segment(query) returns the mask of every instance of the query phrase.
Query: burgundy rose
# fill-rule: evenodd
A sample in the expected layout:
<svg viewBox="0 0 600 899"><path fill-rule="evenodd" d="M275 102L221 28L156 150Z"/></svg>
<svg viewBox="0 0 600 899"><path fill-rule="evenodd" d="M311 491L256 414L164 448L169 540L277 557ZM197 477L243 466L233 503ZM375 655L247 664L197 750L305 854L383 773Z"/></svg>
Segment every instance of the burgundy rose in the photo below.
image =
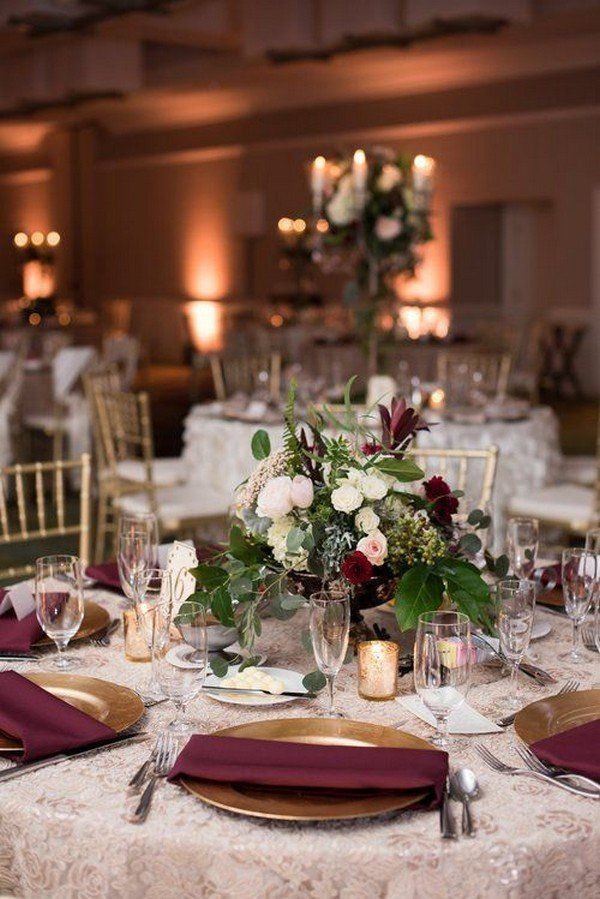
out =
<svg viewBox="0 0 600 899"><path fill-rule="evenodd" d="M459 506L458 499L452 495L450 485L440 476L435 476L424 483L424 487L426 498L434 504L429 516L439 524L449 526L452 522L452 515L457 512Z"/></svg>
<svg viewBox="0 0 600 899"><path fill-rule="evenodd" d="M371 578L373 573L373 567L371 563L363 553L357 550L347 555L344 560L341 566L341 571L345 578L351 583L355 585L363 584Z"/></svg>
<svg viewBox="0 0 600 899"><path fill-rule="evenodd" d="M374 441L369 441L362 445L361 449L362 453L366 456L371 456L376 454L383 449L382 445Z"/></svg>

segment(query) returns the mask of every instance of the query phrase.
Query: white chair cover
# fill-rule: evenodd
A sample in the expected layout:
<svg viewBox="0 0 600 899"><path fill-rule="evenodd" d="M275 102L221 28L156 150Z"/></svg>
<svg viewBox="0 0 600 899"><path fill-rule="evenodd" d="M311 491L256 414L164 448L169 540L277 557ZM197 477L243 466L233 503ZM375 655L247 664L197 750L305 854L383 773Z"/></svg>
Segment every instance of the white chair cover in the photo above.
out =
<svg viewBox="0 0 600 899"><path fill-rule="evenodd" d="M80 377L92 363L95 357L95 349L89 345L81 347L65 347L58 352L52 362L53 397L57 401L65 401L68 394L73 388Z"/></svg>

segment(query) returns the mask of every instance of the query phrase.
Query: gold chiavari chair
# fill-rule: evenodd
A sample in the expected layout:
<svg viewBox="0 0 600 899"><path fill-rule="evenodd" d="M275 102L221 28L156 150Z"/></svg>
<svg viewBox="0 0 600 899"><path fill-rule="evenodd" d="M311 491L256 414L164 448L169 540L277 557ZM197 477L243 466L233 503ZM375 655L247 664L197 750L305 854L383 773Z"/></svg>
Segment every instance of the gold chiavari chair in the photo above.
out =
<svg viewBox="0 0 600 899"><path fill-rule="evenodd" d="M411 451L411 456L424 471L428 478L434 475L439 475L448 481L452 489L462 491L466 496L459 500L459 512L457 517L459 521L466 519L468 512L461 512L461 506L468 510L474 508L485 509L491 499L495 481L498 457L498 447L493 445L485 449L470 449L428 448L414 447Z"/></svg>
<svg viewBox="0 0 600 899"><path fill-rule="evenodd" d="M161 534L190 532L194 533L197 528L226 515L228 510L213 507L207 499L206 491L196 491L185 484L185 467L182 459L155 459L150 408L148 394L100 390L95 394L105 468L98 480L98 525L96 535L95 557L98 562L104 558L107 537L114 529L114 519L120 510L134 513L153 512L157 517Z"/></svg>
<svg viewBox="0 0 600 899"><path fill-rule="evenodd" d="M437 359L437 380L442 385L450 385L461 382L471 383L484 393L496 397L504 397L507 392L511 369L511 355L507 353L481 352L457 350L444 350L439 353Z"/></svg>
<svg viewBox="0 0 600 899"><path fill-rule="evenodd" d="M0 547L25 547L33 541L79 537L78 554L85 566L90 558L90 481L91 471L89 454L83 454L79 460L38 462L17 464L0 469ZM35 572L35 564L31 563L9 566L0 570L0 581L30 575ZM67 501L66 483L75 471L80 482L77 514L73 514Z"/></svg>
<svg viewBox="0 0 600 899"><path fill-rule="evenodd" d="M280 400L281 388L281 355L277 353L266 354L242 354L234 356L212 354L209 359L216 399L223 401L237 392L251 394L260 388L268 390L270 398L275 401Z"/></svg>
<svg viewBox="0 0 600 899"><path fill-rule="evenodd" d="M83 383L88 406L92 432L93 446L93 456L96 470L99 477L106 468L106 464L101 433L99 410L98 406L102 392L116 392L120 390L120 374L116 364L111 364L88 373L83 376Z"/></svg>

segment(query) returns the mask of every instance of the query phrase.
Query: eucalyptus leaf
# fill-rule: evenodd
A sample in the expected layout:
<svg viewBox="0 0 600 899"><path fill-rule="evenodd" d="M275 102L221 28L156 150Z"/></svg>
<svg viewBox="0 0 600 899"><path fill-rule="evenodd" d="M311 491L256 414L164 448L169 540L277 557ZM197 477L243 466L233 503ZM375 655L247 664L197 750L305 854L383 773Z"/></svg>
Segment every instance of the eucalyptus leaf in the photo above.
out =
<svg viewBox="0 0 600 899"><path fill-rule="evenodd" d="M459 546L463 552L469 555L475 555L481 550L482 544L480 539L475 533L467 533L462 536L459 541Z"/></svg>
<svg viewBox="0 0 600 899"><path fill-rule="evenodd" d="M214 675L219 678L225 678L228 672L229 666L226 660L218 656L216 656L210 663L211 668Z"/></svg>
<svg viewBox="0 0 600 899"><path fill-rule="evenodd" d="M281 605L284 610L291 610L295 611L306 606L307 602L305 596L291 594L283 594L281 598Z"/></svg>
<svg viewBox="0 0 600 899"><path fill-rule="evenodd" d="M257 666L261 659L261 657L256 655L254 656L250 656L244 659L244 660L240 665L238 670L239 672L243 671L247 668Z"/></svg>
<svg viewBox="0 0 600 899"><path fill-rule="evenodd" d="M316 670L306 675L301 682L307 691L315 693L320 691L327 685L327 681L324 675L320 671Z"/></svg>
<svg viewBox="0 0 600 899"><path fill-rule="evenodd" d="M483 512L479 509L474 509L470 511L467 520L468 524L472 526L477 526L480 522L483 517Z"/></svg>
<svg viewBox="0 0 600 899"><path fill-rule="evenodd" d="M497 577L501 579L506 577L508 573L510 566L509 558L505 555L500 555L495 561L494 572Z"/></svg>
<svg viewBox="0 0 600 899"><path fill-rule="evenodd" d="M312 653L313 649L312 644L312 640L309 628L304 628L301 633L301 641L302 645L307 652Z"/></svg>
<svg viewBox="0 0 600 899"><path fill-rule="evenodd" d="M286 545L288 552L293 553L297 553L302 549L305 533L303 529L294 527L289 532L287 536Z"/></svg>
<svg viewBox="0 0 600 899"><path fill-rule="evenodd" d="M268 433L263 429L259 429L254 434L251 441L251 445L252 453L255 459L260 461L268 457L271 452L271 445Z"/></svg>

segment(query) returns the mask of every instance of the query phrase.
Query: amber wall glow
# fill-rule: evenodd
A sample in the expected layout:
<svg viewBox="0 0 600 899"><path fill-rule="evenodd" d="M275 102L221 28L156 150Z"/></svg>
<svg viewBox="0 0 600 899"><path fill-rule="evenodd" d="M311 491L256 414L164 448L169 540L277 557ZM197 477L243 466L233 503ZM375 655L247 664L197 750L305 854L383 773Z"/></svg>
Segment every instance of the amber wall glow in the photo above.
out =
<svg viewBox="0 0 600 899"><path fill-rule="evenodd" d="M221 305L217 302L206 300L197 300L186 304L185 309L192 341L195 350L200 353L219 352L223 347L223 325Z"/></svg>

